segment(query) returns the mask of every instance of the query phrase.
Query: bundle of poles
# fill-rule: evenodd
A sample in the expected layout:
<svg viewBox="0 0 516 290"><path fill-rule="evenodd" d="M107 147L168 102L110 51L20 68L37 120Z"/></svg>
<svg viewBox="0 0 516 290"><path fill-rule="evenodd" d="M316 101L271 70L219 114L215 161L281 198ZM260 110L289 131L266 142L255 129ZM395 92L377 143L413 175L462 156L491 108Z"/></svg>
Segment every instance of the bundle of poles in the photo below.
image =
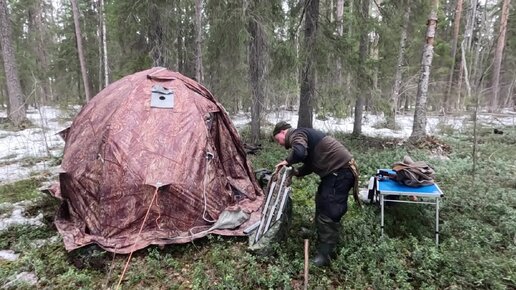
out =
<svg viewBox="0 0 516 290"><path fill-rule="evenodd" d="M254 239L254 243L256 244L274 224L280 220L283 214L287 201L287 199L291 191L290 182L291 184L291 175L292 167L284 167L278 172L274 173L268 184L266 201L262 210L262 215L260 220L243 231L244 233L249 234L257 229ZM308 285L308 260L309 240L304 238L304 289L307 289Z"/></svg>
<svg viewBox="0 0 516 290"><path fill-rule="evenodd" d="M244 233L249 233L257 229L254 240L256 244L274 224L281 219L291 190L290 183L292 167L285 167L272 176L267 187L267 196L266 201L262 210L262 215L260 220L245 230Z"/></svg>

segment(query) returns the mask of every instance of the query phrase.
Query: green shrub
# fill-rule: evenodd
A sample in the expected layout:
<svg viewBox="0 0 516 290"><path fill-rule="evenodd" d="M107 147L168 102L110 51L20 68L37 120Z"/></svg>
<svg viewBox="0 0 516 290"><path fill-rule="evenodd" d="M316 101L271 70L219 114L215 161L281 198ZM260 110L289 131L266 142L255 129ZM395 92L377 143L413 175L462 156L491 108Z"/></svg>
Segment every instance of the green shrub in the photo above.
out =
<svg viewBox="0 0 516 290"><path fill-rule="evenodd" d="M516 201L514 152L515 136L513 129L504 129L510 133L500 136L483 130L479 135L477 157L474 172L472 153L473 140L466 132L463 136L453 132L441 141L450 146L449 160L432 159L432 151L403 144L400 140L350 136L338 133L333 134L346 145L354 155L361 170L360 185L365 186L368 178L379 168L387 168L407 154L418 160L425 160L435 167L439 184L445 195L442 203L440 219L440 246L436 247L434 241L434 207L427 205L401 205L387 208L385 218L386 225L384 238L380 237L379 210L375 205L359 208L350 200L349 209L342 222L342 234L337 257L329 268L310 267L310 289L512 289L516 287L516 250L514 239L516 235ZM152 247L134 253L122 283L122 289L300 289L303 285L303 268L304 264L303 241L297 234L301 226L312 226L314 211L314 196L317 189L318 177L308 176L302 179L295 179L292 185L293 219L287 240L275 245L274 255L267 257L254 256L247 252L247 238L209 236L189 244ZM14 227L0 233L0 249L12 249L21 255L15 262L0 261L0 284L6 282L8 277L21 271L35 271L39 280L37 288L71 289L115 288L127 260L127 255L113 255L96 247L80 249L69 253L65 251L61 241L48 243L36 249L30 242L39 239L47 240L58 233L48 221L43 227ZM28 211L32 214L43 211L47 217L57 205L45 198L35 198L37 181L24 181L13 185L0 187L3 200L17 201L29 198L35 202ZM264 137L261 151L251 158L254 168L273 168L288 152ZM315 233L310 241L310 253L315 253Z"/></svg>

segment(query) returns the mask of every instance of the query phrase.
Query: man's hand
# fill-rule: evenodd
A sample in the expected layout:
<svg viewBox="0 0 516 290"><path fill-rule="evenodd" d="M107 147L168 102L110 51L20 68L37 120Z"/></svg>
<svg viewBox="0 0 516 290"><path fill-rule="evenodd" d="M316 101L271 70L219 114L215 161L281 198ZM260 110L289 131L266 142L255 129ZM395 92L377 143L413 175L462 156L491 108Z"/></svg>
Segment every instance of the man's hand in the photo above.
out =
<svg viewBox="0 0 516 290"><path fill-rule="evenodd" d="M273 174L274 175L281 170L281 168L287 165L289 163L285 160L282 161L275 166L275 170Z"/></svg>

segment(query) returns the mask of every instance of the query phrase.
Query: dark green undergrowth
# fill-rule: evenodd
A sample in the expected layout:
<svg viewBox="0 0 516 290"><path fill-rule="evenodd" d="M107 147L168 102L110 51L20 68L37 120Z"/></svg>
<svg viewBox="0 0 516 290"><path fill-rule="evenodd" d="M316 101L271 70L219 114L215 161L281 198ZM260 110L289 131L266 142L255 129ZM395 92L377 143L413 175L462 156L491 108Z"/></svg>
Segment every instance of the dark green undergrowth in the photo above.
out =
<svg viewBox="0 0 516 290"><path fill-rule="evenodd" d="M11 203L17 202L25 200L30 200L35 198L40 194L37 190L41 182L41 179L34 178L30 179L26 179L22 180L12 183L0 186L0 203L6 202Z"/></svg>
<svg viewBox="0 0 516 290"><path fill-rule="evenodd" d="M353 153L362 173L361 187L365 187L368 177L374 174L377 168L387 168L407 154L418 160L425 160L436 169L438 182L445 195L441 208L440 247L436 248L434 238L435 209L429 205L400 205L386 207L386 235L380 238L379 208L373 204L358 208L351 199L348 212L342 222L343 228L338 256L329 268L310 268L310 289L516 289L516 179L516 130L508 128L505 135L480 134L476 172L472 172L472 139L469 134L448 136L439 143L449 145L451 149L444 152L425 147L410 146L399 141L364 137L356 138L341 134L335 134ZM303 241L297 234L301 226L312 226L314 210L314 194L317 188L318 177L310 176L293 180L293 221L287 240L275 246L275 254L268 257L256 256L247 252L247 239L210 236L185 245L172 245L162 248L150 247L134 253L121 285L125 289L303 289ZM24 271L35 272L39 279L37 288L60 289L115 289L128 255L113 255L93 245L67 254L60 240L35 247L30 242L58 235L50 220L42 227L15 227L0 233L0 249L11 249L22 255L14 262L0 261L0 284L4 284L15 274ZM271 168L286 155L286 151L264 138L261 152L251 157L254 168ZM46 212L56 211L57 205L45 198L37 198L40 208ZM30 198L35 187L31 186L16 186L19 196ZM0 192L9 192L13 189L1 188ZM312 238L311 253L316 248Z"/></svg>

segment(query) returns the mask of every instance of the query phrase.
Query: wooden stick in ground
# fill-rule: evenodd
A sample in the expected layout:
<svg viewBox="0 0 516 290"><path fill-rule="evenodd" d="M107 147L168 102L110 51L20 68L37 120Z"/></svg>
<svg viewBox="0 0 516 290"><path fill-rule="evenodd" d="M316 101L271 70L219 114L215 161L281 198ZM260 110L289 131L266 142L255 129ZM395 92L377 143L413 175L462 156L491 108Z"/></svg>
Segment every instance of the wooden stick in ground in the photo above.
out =
<svg viewBox="0 0 516 290"><path fill-rule="evenodd" d="M304 289L307 290L308 288L308 282L309 256L309 241L308 239L304 239Z"/></svg>

